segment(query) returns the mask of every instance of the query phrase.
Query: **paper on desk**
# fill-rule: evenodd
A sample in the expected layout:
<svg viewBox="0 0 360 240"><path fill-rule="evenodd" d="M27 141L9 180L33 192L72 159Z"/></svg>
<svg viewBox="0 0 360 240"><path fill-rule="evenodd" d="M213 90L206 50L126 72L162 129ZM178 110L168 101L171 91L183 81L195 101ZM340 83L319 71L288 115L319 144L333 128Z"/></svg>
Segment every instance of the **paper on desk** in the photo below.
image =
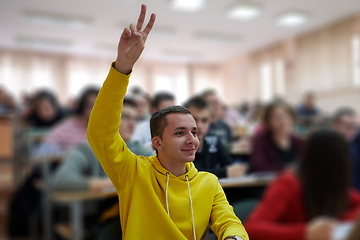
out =
<svg viewBox="0 0 360 240"><path fill-rule="evenodd" d="M333 240L345 240L345 239L349 234L353 227L354 223L352 222L341 222L343 223L338 223L335 228L333 232L332 239Z"/></svg>

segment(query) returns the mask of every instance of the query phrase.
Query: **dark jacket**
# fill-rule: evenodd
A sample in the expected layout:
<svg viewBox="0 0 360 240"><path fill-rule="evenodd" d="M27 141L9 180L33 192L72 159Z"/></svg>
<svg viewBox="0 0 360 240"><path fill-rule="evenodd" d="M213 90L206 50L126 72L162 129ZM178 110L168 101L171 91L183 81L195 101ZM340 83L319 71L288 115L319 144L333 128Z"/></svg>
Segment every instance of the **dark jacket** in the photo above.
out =
<svg viewBox="0 0 360 240"><path fill-rule="evenodd" d="M351 144L351 149L353 169L352 184L353 187L360 191L360 132L358 132L354 140Z"/></svg>
<svg viewBox="0 0 360 240"><path fill-rule="evenodd" d="M227 173L226 166L232 164L232 160L225 149L218 137L214 136L204 136L204 142L201 151L197 151L195 158L194 163L196 167L199 171L205 171L210 172L216 175L217 177L222 178L227 177Z"/></svg>

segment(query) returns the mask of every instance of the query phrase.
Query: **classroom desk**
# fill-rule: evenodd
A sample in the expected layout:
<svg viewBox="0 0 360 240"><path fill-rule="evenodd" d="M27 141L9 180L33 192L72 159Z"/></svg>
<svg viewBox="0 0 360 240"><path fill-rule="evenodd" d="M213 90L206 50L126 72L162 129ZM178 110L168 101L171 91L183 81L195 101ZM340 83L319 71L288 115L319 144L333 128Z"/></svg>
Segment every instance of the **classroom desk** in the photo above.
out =
<svg viewBox="0 0 360 240"><path fill-rule="evenodd" d="M97 192L81 191L74 191L52 192L52 201L64 204L69 205L71 213L71 223L73 231L73 240L83 240L83 235L82 231L83 229L83 221L82 217L83 213L82 210L83 206L82 205L84 201L93 200L97 200L102 199L108 197L112 197L117 195L115 188L107 188L102 191ZM263 174L251 174L247 176L239 178L225 178L219 179L219 182L223 188L246 187L262 186L266 186L275 178L275 174L269 173Z"/></svg>
<svg viewBox="0 0 360 240"><path fill-rule="evenodd" d="M11 116L4 115L0 115L0 160L5 159L3 160L8 160L12 158L13 154L13 144L14 146L13 137L13 131L12 120Z"/></svg>
<svg viewBox="0 0 360 240"><path fill-rule="evenodd" d="M219 182L223 188L230 188L249 187L253 187L266 186L271 183L271 181L275 178L276 174L274 173L265 173L263 174L250 174L243 177L237 178L223 178L219 179Z"/></svg>

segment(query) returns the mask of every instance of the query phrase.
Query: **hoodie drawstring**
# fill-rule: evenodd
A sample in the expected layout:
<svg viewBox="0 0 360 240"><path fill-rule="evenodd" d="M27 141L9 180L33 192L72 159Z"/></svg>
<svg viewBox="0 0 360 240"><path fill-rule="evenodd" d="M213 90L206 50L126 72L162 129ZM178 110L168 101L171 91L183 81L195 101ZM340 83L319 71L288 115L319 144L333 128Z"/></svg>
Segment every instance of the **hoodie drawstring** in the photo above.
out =
<svg viewBox="0 0 360 240"><path fill-rule="evenodd" d="M192 218L192 226L194 238L194 240L196 240L196 236L195 223L194 215L193 206L192 198L190 188L190 183L188 177L188 175L184 176L186 177L188 187L188 191L190 203L190 206Z"/></svg>
<svg viewBox="0 0 360 240"><path fill-rule="evenodd" d="M170 216L169 204L168 197L168 189L170 176L168 175L170 175L169 172L166 172L167 179L166 183L166 187L165 191L166 195L166 207L169 218Z"/></svg>
<svg viewBox="0 0 360 240"><path fill-rule="evenodd" d="M188 191L189 199L190 203L190 207L192 220L192 228L194 239L195 240L196 240L195 220L194 217L193 205L191 193L190 188L190 184L188 175L185 176L185 177L187 181ZM170 176L169 172L166 172L167 179L166 184L165 192L166 196L166 207L169 218L170 216L169 204L168 197L168 192Z"/></svg>

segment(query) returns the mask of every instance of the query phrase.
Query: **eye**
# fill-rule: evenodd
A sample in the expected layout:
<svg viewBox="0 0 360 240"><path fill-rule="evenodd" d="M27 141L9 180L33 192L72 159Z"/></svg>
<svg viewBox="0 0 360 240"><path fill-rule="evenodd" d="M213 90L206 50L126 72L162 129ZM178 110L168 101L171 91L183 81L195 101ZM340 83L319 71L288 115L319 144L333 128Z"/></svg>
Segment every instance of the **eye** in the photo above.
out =
<svg viewBox="0 0 360 240"><path fill-rule="evenodd" d="M194 131L191 133L195 136L198 134L196 133L198 132Z"/></svg>
<svg viewBox="0 0 360 240"><path fill-rule="evenodd" d="M180 132L176 132L175 135L182 135L183 133L183 131L178 131Z"/></svg>

